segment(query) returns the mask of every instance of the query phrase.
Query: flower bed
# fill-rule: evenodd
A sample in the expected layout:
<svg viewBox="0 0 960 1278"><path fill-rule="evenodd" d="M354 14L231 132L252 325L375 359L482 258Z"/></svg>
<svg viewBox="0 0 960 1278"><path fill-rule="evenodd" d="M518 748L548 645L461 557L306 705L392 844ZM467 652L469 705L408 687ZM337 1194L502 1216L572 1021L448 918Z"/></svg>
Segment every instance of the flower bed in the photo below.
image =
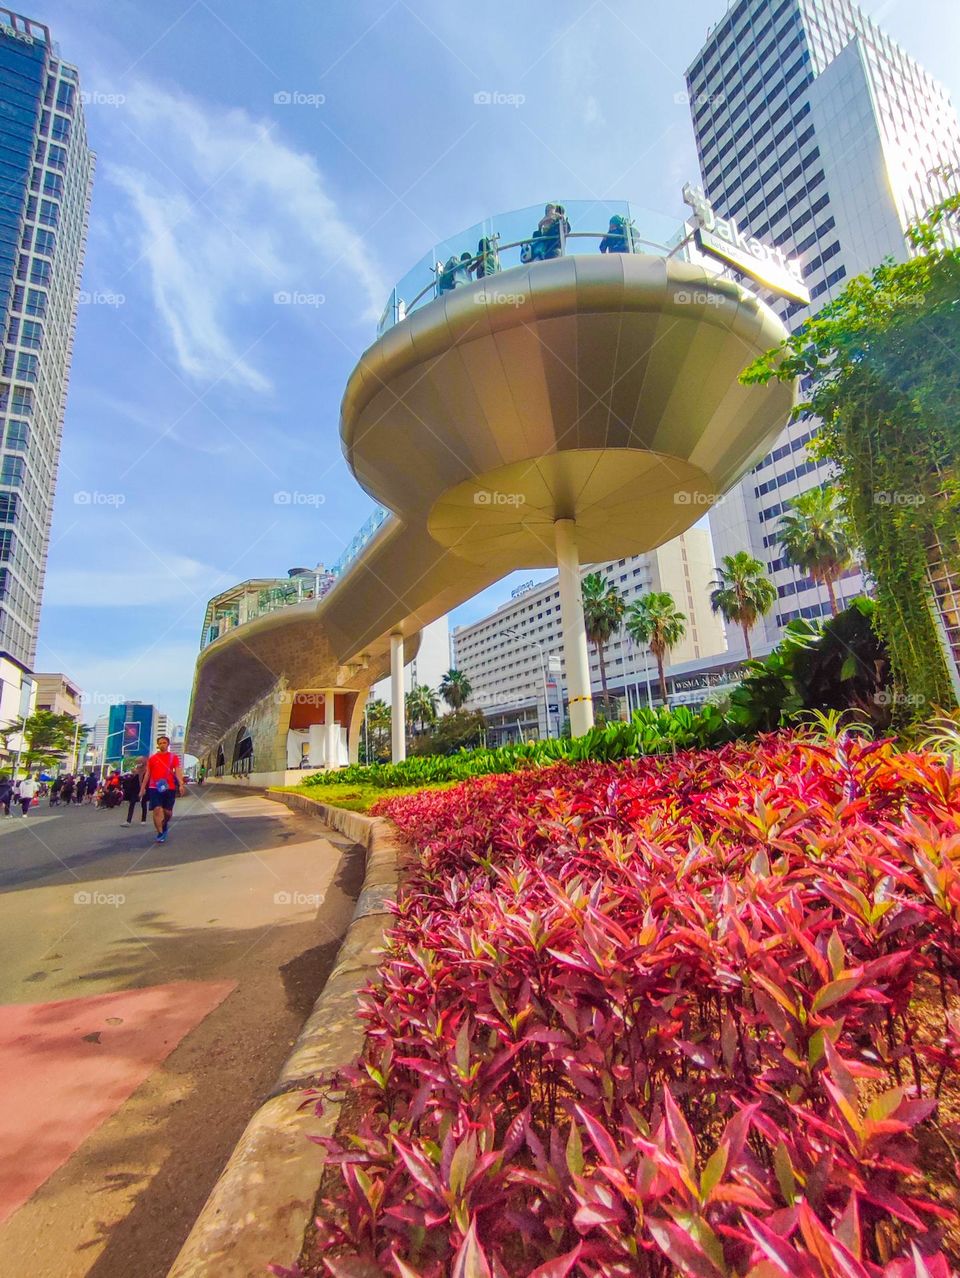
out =
<svg viewBox="0 0 960 1278"><path fill-rule="evenodd" d="M547 1278L641 1275L945 1278L958 1255L956 1150L960 1143L960 1015L960 776L942 762L853 738L820 745L780 736L712 751L612 764L565 765L474 781L447 791L386 800L379 806L421 850L422 866L404 891L379 983L363 997L369 1037L362 1062L338 1085L350 1088L355 1122L349 1139L331 1142L314 1266L316 1274Z"/></svg>

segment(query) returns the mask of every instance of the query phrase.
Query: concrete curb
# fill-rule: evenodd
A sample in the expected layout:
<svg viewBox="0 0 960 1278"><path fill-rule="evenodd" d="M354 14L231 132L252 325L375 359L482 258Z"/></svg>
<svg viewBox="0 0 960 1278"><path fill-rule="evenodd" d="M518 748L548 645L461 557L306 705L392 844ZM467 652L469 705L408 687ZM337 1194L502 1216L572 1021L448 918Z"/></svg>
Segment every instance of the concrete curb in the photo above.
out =
<svg viewBox="0 0 960 1278"><path fill-rule="evenodd" d="M365 849L365 877L354 915L338 953L337 961L270 1094L250 1120L168 1274L168 1278L265 1278L268 1264L295 1265L312 1219L323 1167L323 1151L308 1138L307 1112L301 1109L319 1074L351 1064L363 1048L364 1029L357 1016L357 994L377 972L377 953L389 916L389 904L395 901L404 849L390 822L334 807L301 795L267 792L266 797L312 815ZM309 1113L309 1135L332 1135L339 1116L340 1104L330 1104L321 1119Z"/></svg>

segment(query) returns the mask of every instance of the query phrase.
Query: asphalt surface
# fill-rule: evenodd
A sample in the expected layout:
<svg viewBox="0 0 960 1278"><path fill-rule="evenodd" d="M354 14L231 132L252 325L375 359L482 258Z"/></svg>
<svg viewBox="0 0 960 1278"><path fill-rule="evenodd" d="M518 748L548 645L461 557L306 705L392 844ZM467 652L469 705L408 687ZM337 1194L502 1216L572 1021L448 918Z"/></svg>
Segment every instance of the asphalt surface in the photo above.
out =
<svg viewBox="0 0 960 1278"><path fill-rule="evenodd" d="M167 844L155 845L151 825L124 825L125 809L35 807L27 818L0 816L0 1255L2 1278L161 1278L166 1272L246 1123L268 1091L330 971L362 881L362 852L315 821L262 798L205 787L178 801Z"/></svg>

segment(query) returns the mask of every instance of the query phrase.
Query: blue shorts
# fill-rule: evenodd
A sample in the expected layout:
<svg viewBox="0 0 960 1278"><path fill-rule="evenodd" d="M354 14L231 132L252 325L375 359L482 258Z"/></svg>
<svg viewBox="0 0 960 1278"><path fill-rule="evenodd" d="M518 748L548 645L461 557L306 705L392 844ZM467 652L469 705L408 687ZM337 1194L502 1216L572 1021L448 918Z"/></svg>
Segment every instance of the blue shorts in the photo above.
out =
<svg viewBox="0 0 960 1278"><path fill-rule="evenodd" d="M172 787L162 792L158 791L155 787L149 787L146 792L149 808L151 812L159 806L168 812L172 812L177 795L176 789Z"/></svg>

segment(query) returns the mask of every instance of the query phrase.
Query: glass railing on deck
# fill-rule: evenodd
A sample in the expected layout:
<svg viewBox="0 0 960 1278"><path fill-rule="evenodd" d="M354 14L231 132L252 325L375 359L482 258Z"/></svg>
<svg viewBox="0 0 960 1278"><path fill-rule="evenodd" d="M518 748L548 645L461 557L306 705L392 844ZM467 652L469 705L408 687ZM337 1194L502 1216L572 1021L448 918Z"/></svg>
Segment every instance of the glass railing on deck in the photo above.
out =
<svg viewBox="0 0 960 1278"><path fill-rule="evenodd" d="M267 586L251 582L224 593L222 606L213 605L213 616L205 623L201 641L201 650L236 626L296 604L323 597L347 571L389 516L389 511L378 505L348 544L334 565L329 569L305 572L288 578L278 579Z"/></svg>
<svg viewBox="0 0 960 1278"><path fill-rule="evenodd" d="M415 309L452 289L527 263L573 254L608 252L646 253L665 257L675 253L687 234L682 222L626 201L569 201L529 207L491 217L434 245L392 290L378 326L379 336Z"/></svg>
<svg viewBox="0 0 960 1278"><path fill-rule="evenodd" d="M385 508L378 505L372 515L368 518L355 535L330 570L335 578L339 579L350 565L360 554L389 516L389 511Z"/></svg>

